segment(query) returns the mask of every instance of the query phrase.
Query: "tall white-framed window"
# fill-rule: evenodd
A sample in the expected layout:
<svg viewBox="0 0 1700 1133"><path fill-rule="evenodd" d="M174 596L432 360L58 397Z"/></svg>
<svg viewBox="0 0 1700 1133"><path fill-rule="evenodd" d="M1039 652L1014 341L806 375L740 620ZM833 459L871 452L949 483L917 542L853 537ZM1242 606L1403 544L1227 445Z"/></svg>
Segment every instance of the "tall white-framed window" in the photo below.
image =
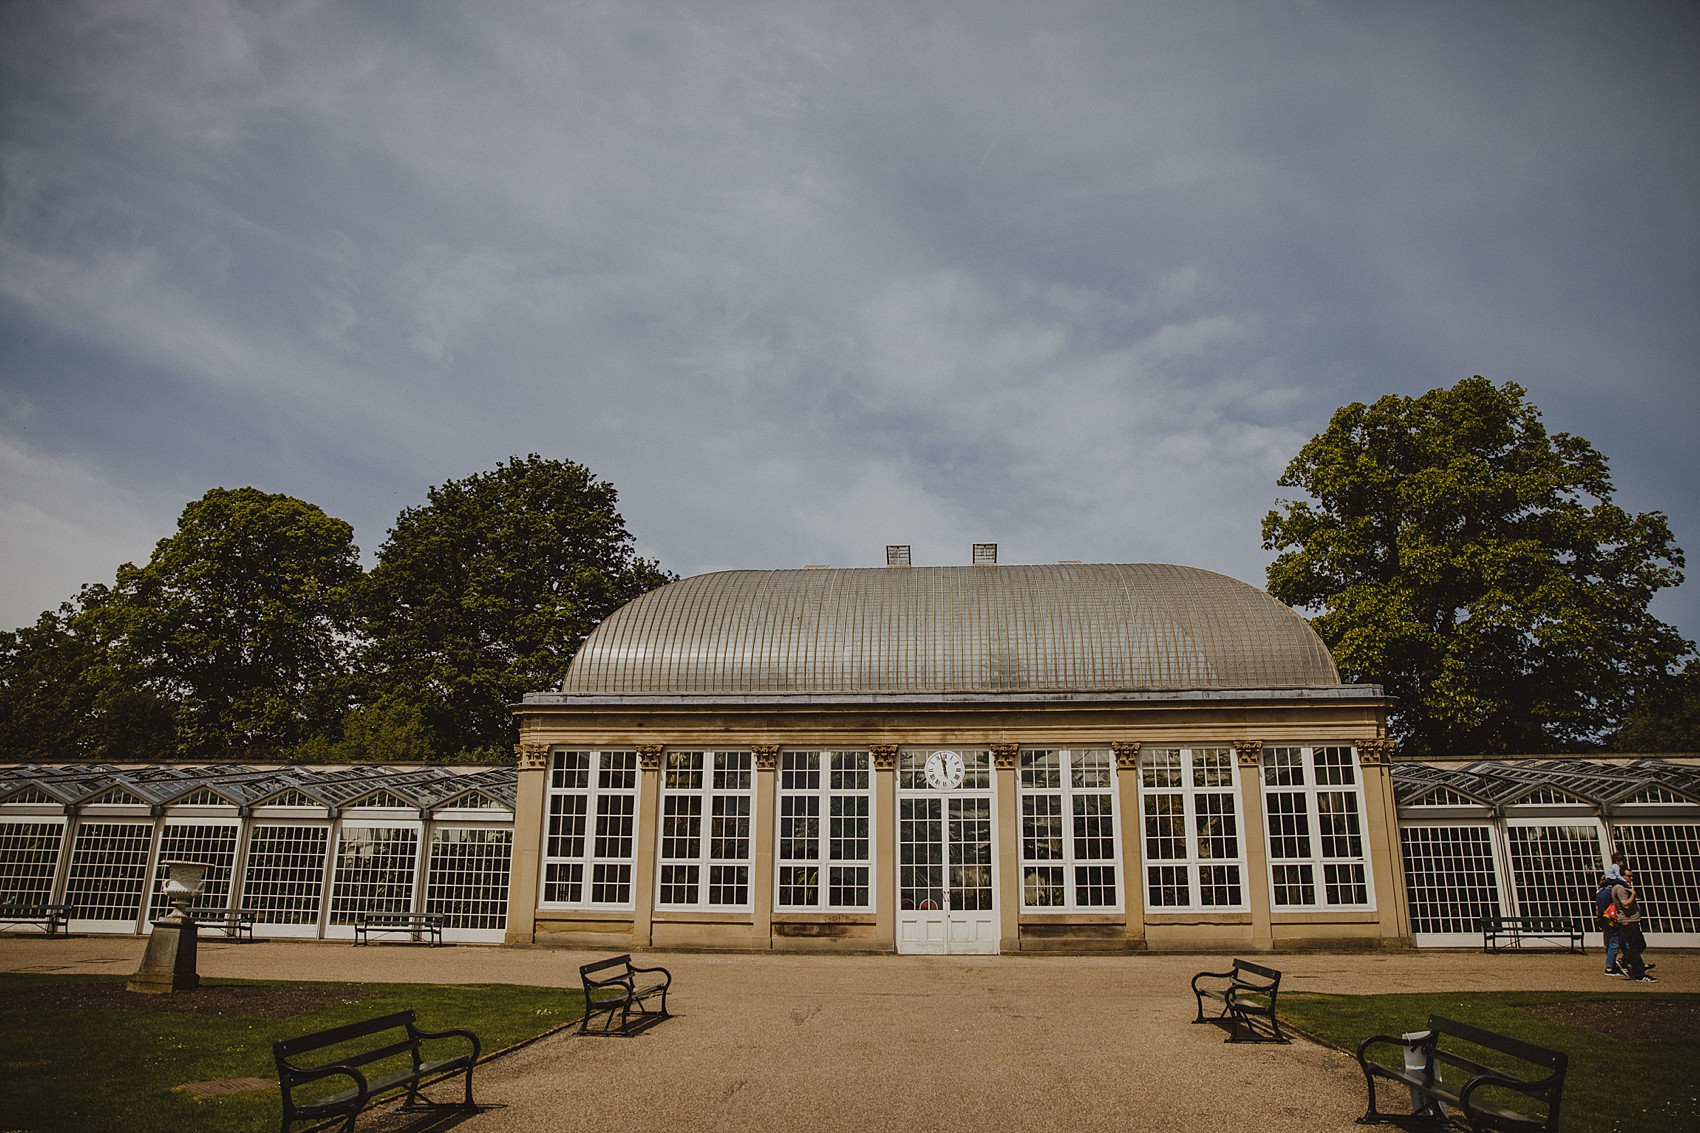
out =
<svg viewBox="0 0 1700 1133"><path fill-rule="evenodd" d="M1638 890L1646 903L1643 931L1660 935L1663 941L1687 946L1700 942L1700 823L1670 819L1641 819L1614 825L1617 848L1625 852L1635 872Z"/></svg>
<svg viewBox="0 0 1700 1133"><path fill-rule="evenodd" d="M636 820L639 773L636 750L555 750L551 755L540 907L626 910L634 907L633 877L636 853Z"/></svg>
<svg viewBox="0 0 1700 1133"><path fill-rule="evenodd" d="M1417 943L1458 943L1435 938L1479 936L1479 919L1484 916L1496 916L1501 914L1494 830L1484 822L1424 823L1401 822L1400 833L1411 929Z"/></svg>
<svg viewBox="0 0 1700 1133"><path fill-rule="evenodd" d="M64 818L44 818L0 819L0 892L13 895L20 904L45 903L50 900L56 871L64 839L65 823Z"/></svg>
<svg viewBox="0 0 1700 1133"><path fill-rule="evenodd" d="M152 822L84 822L76 829L64 895L73 921L95 922L98 931L134 931L140 915L147 888L154 827Z"/></svg>
<svg viewBox="0 0 1700 1133"><path fill-rule="evenodd" d="M417 824L401 825L379 822L343 822L338 836L329 907L329 925L352 926L361 914L376 913L399 914L413 912L419 861L420 828Z"/></svg>
<svg viewBox="0 0 1700 1133"><path fill-rule="evenodd" d="M1263 788L1272 904L1275 909L1373 907L1361 821L1362 805L1360 778L1354 749L1346 746L1290 747L1265 747L1262 754Z"/></svg>
<svg viewBox="0 0 1700 1133"><path fill-rule="evenodd" d="M1039 749L1020 752L1018 781L1022 822L1022 902L1024 908L1060 911L1093 910L1117 911L1120 907L1113 759L1109 750Z"/></svg>
<svg viewBox="0 0 1700 1133"><path fill-rule="evenodd" d="M1609 857L1601 825L1595 820L1568 822L1545 820L1512 820L1505 828L1515 907L1519 916L1545 918L1593 927L1596 916L1593 895Z"/></svg>
<svg viewBox="0 0 1700 1133"><path fill-rule="evenodd" d="M1241 910L1248 908L1244 880L1244 848L1240 829L1238 777L1235 754L1231 747L1147 748L1140 753L1140 794L1146 869L1145 901L1148 911Z"/></svg>
<svg viewBox="0 0 1700 1133"><path fill-rule="evenodd" d="M489 827L438 826L433 830L429 850L425 912L444 914L444 929L496 933L506 927L509 876L513 841L511 828Z"/></svg>
<svg viewBox="0 0 1700 1133"><path fill-rule="evenodd" d="M776 908L786 910L869 911L872 907L871 866L872 783L870 754L866 751L788 751L781 751L778 776Z"/></svg>
<svg viewBox="0 0 1700 1133"><path fill-rule="evenodd" d="M324 886L326 856L329 843L329 825L324 823L263 823L250 827L241 901L244 907L255 910L257 922L276 930L276 926L306 926L316 934Z"/></svg>
<svg viewBox="0 0 1700 1133"><path fill-rule="evenodd" d="M204 878L201 893L193 900L193 907L207 909L230 907L232 872L240 831L240 825L234 821L206 819L168 819L161 830L148 922L157 920L171 913L173 906L163 890L170 873L165 863L172 861L200 862L209 866Z"/></svg>
<svg viewBox="0 0 1700 1133"><path fill-rule="evenodd" d="M662 768L658 908L748 910L751 906L751 816L753 809L752 753L748 751L670 751L663 755Z"/></svg>

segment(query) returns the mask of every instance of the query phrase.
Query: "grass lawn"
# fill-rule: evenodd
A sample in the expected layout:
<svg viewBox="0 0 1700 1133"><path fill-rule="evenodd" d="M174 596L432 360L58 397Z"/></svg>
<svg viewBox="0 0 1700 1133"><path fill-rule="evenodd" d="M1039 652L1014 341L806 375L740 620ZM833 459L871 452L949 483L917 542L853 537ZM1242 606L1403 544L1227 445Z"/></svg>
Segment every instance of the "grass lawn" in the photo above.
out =
<svg viewBox="0 0 1700 1133"><path fill-rule="evenodd" d="M1642 992L1461 992L1351 996L1301 993L1281 996L1282 1018L1313 1037L1355 1055L1358 1042L1373 1034L1395 1035L1422 1030L1433 1013L1566 1052L1570 1060L1561 1105L1561 1130L1571 1133L1689 1133L1700 1129L1700 1038L1667 1037L1653 1041L1622 1041L1589 1027L1554 1021L1527 1008L1545 1004L1594 1004L1601 1019L1623 1004L1627 1013L1651 1013L1659 1001L1696 1005L1700 995L1652 995ZM1399 1113L1406 1098L1403 1087L1381 1080L1377 1086L1383 1107ZM1378 1049L1375 1055L1391 1063L1399 1055Z"/></svg>
<svg viewBox="0 0 1700 1133"><path fill-rule="evenodd" d="M485 1055L553 1030L580 1018L583 1002L580 990L499 985L288 985L324 990L320 1003L286 1017L37 1005L20 1008L17 1003L46 994L69 994L70 985L100 982L121 987L125 980L0 974L0 1131L93 1131L247 1133L276 1129L281 1115L271 1041L412 1007L423 1030L463 1027L479 1035ZM239 1078L268 1078L270 1088L216 1096L196 1096L173 1087ZM215 992L221 987L281 987L254 981L207 981ZM455 1097L460 1085L448 1083L434 1092L442 1101Z"/></svg>

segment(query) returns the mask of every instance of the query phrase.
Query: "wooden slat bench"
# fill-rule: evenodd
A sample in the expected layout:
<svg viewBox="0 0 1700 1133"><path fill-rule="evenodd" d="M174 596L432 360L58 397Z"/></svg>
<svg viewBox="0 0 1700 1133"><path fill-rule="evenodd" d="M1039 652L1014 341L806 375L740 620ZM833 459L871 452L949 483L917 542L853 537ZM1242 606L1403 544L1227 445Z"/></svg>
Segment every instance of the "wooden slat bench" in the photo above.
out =
<svg viewBox="0 0 1700 1133"><path fill-rule="evenodd" d="M342 1133L352 1133L357 1115L375 1101L405 1089L404 1107L474 1107L471 1080L482 1047L476 1035L463 1028L431 1033L417 1028L414 1011L410 1009L273 1043L282 1099L282 1133L288 1133L293 1122L343 1118ZM459 1103L433 1103L421 1096L421 1087L464 1074L465 1100ZM451 1038L465 1039L470 1045L469 1053L431 1060L423 1057L424 1043ZM348 1087L327 1095L313 1095L312 1083L346 1079ZM329 1055L303 1058L330 1051Z"/></svg>
<svg viewBox="0 0 1700 1133"><path fill-rule="evenodd" d="M439 913L374 913L357 913L354 926L356 945L370 943L374 934L382 937L405 933L411 942L428 943L432 946L441 946L444 915Z"/></svg>
<svg viewBox="0 0 1700 1133"><path fill-rule="evenodd" d="M253 941L257 914L255 910L238 908L192 908L187 911L198 926L220 928L229 939Z"/></svg>
<svg viewBox="0 0 1700 1133"><path fill-rule="evenodd" d="M608 1014L607 1024L597 1033L606 1034L633 1035L668 1016L666 998L671 979L668 969L657 967L637 967L632 964L630 954L582 965L580 969L586 1005L579 1034L590 1033L590 1024L594 1016ZM659 996L659 1012L644 1007L645 999Z"/></svg>
<svg viewBox="0 0 1700 1133"><path fill-rule="evenodd" d="M41 928L47 936L63 934L69 921L70 905L57 903L25 902L0 902L0 925L29 926Z"/></svg>
<svg viewBox="0 0 1700 1133"><path fill-rule="evenodd" d="M1586 953L1583 927L1579 922L1553 917L1524 917L1482 916L1478 923L1483 936L1483 952L1499 952L1502 944L1521 949L1526 939L1546 940L1554 944L1564 943L1569 951Z"/></svg>
<svg viewBox="0 0 1700 1133"><path fill-rule="evenodd" d="M1523 1130L1555 1133L1559 1126L1561 1094L1568 1063L1567 1054L1440 1016L1429 1016L1427 1035L1420 1040L1425 1066L1410 1070L1403 1065L1404 1038L1374 1035L1360 1042L1356 1056L1367 1081L1368 1107L1360 1125L1389 1119L1376 1106L1375 1077L1383 1077L1413 1088L1429 1098L1462 1111L1473 1130ZM1491 1066L1448 1048L1455 1043L1471 1044L1473 1048L1507 1056L1495 1062L1524 1064L1520 1067ZM1399 1051L1401 1065L1390 1065L1370 1058L1370 1048L1388 1043ZM1511 1108L1507 1094L1521 1095L1540 1106ZM1544 1114L1526 1112L1534 1108L1544 1108Z"/></svg>
<svg viewBox="0 0 1700 1133"><path fill-rule="evenodd" d="M1202 972L1193 977L1192 986L1199 1009L1194 1023L1212 1022L1226 1017L1230 1022L1229 1042L1269 1042L1286 1043L1290 1041L1281 1031L1276 1013L1276 1001L1281 975L1278 970L1240 959L1234 959L1231 971L1222 973ZM1203 1002L1205 998L1221 1001L1223 1009L1212 1019L1205 1016ZM1262 1033L1253 1020L1267 1018L1269 1033ZM1201 984L1203 980L1227 982Z"/></svg>

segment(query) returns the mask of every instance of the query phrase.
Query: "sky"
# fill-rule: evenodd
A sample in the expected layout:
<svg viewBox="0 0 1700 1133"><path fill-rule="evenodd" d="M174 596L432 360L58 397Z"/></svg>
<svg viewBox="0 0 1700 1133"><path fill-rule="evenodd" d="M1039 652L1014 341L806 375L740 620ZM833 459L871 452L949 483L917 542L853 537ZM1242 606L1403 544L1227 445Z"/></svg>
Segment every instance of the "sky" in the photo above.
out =
<svg viewBox="0 0 1700 1133"><path fill-rule="evenodd" d="M1174 561L1264 583L1260 526L1286 464L1339 406L1484 377L1525 387L1549 429L1584 435L1610 459L1621 506L1663 512L1700 568L1700 6L1691 3L1119 2L704 2L11 0L0 8L0 627L17 626L150 553L187 503L214 487L253 486L302 498L349 522L369 564L401 509L422 504L429 488L531 452L579 462L613 484L640 552L674 571L882 564L887 543L910 543L917 566L968 563L972 542L997 542L1002 563ZM1690 638L1700 637L1700 583L1662 593L1653 609Z"/></svg>

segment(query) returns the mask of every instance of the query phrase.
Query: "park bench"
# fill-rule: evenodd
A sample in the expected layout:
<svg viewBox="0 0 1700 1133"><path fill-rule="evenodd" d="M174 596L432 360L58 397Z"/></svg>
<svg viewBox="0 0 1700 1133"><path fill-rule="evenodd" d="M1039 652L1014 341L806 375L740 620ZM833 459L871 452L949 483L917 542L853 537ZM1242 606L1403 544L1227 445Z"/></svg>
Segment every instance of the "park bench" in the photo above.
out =
<svg viewBox="0 0 1700 1133"><path fill-rule="evenodd" d="M1453 1020L1430 1015L1427 1030L1411 1040L1385 1035L1374 1035L1359 1043L1357 1057L1368 1087L1368 1107L1360 1125L1386 1120L1376 1107L1375 1077L1384 1077L1412 1088L1419 1103L1414 1108L1431 1112L1435 1102L1461 1110L1473 1130L1504 1129L1555 1132L1559 1126L1561 1093L1569 1057L1564 1053ZM1403 1048L1413 1040L1420 1055L1419 1064L1394 1066L1370 1059L1369 1049L1381 1043ZM1490 1066L1447 1047L1454 1042L1470 1044L1472 1053L1484 1050L1508 1056L1504 1058L1535 1070ZM1510 1108L1507 1093L1522 1095L1545 1106L1544 1117Z"/></svg>
<svg viewBox="0 0 1700 1133"><path fill-rule="evenodd" d="M607 1013L607 1024L597 1033L632 1035L669 1016L665 1001L672 977L665 967L633 967L629 953L584 965L580 968L586 1005L579 1034L588 1033L592 1017ZM659 1012L644 1007L644 1000L659 995Z"/></svg>
<svg viewBox="0 0 1700 1133"><path fill-rule="evenodd" d="M1234 959L1231 972L1200 972L1192 978L1192 986L1199 1009L1194 1023L1214 1022L1226 1017L1230 1022L1229 1042L1290 1042L1281 1032L1276 1012L1276 998L1282 973L1277 970L1240 959ZM1213 1019L1205 1017L1203 1002L1205 998L1221 1001L1222 1009ZM1254 1021L1258 1018L1268 1019L1269 1033L1262 1033ZM1201 984L1205 980L1227 982Z"/></svg>
<svg viewBox="0 0 1700 1133"><path fill-rule="evenodd" d="M253 941L257 914L255 910L238 908L190 908L187 913L200 926L220 928L226 937L235 940Z"/></svg>
<svg viewBox="0 0 1700 1133"><path fill-rule="evenodd" d="M1586 952L1583 927L1577 922L1556 917L1511 917L1490 915L1479 918L1479 927L1483 937L1483 951L1497 953L1503 944L1521 949L1526 938L1565 943L1568 950Z"/></svg>
<svg viewBox="0 0 1700 1133"><path fill-rule="evenodd" d="M32 902L0 902L0 924L8 925L41 927L47 935L58 935L66 929L69 917L69 905L63 904Z"/></svg>
<svg viewBox="0 0 1700 1133"><path fill-rule="evenodd" d="M343 1117L342 1133L352 1133L357 1115L374 1101L406 1089L405 1107L429 1106L446 1108L457 1103L435 1103L421 1097L421 1087L465 1074L464 1108L473 1108L471 1078L481 1050L479 1039L471 1031L456 1029L438 1032L423 1031L416 1026L414 1011L410 1009L273 1043L282 1099L282 1133L288 1133L294 1121L322 1121ZM424 1042L458 1037L469 1041L470 1053L432 1060L423 1058ZM348 1087L325 1096L312 1090L312 1083L340 1084L345 1079Z"/></svg>
<svg viewBox="0 0 1700 1133"><path fill-rule="evenodd" d="M444 915L439 913L403 913L364 912L356 914L354 926L356 945L370 943L373 935L382 937L405 933L412 942L427 942L432 946L441 945Z"/></svg>

